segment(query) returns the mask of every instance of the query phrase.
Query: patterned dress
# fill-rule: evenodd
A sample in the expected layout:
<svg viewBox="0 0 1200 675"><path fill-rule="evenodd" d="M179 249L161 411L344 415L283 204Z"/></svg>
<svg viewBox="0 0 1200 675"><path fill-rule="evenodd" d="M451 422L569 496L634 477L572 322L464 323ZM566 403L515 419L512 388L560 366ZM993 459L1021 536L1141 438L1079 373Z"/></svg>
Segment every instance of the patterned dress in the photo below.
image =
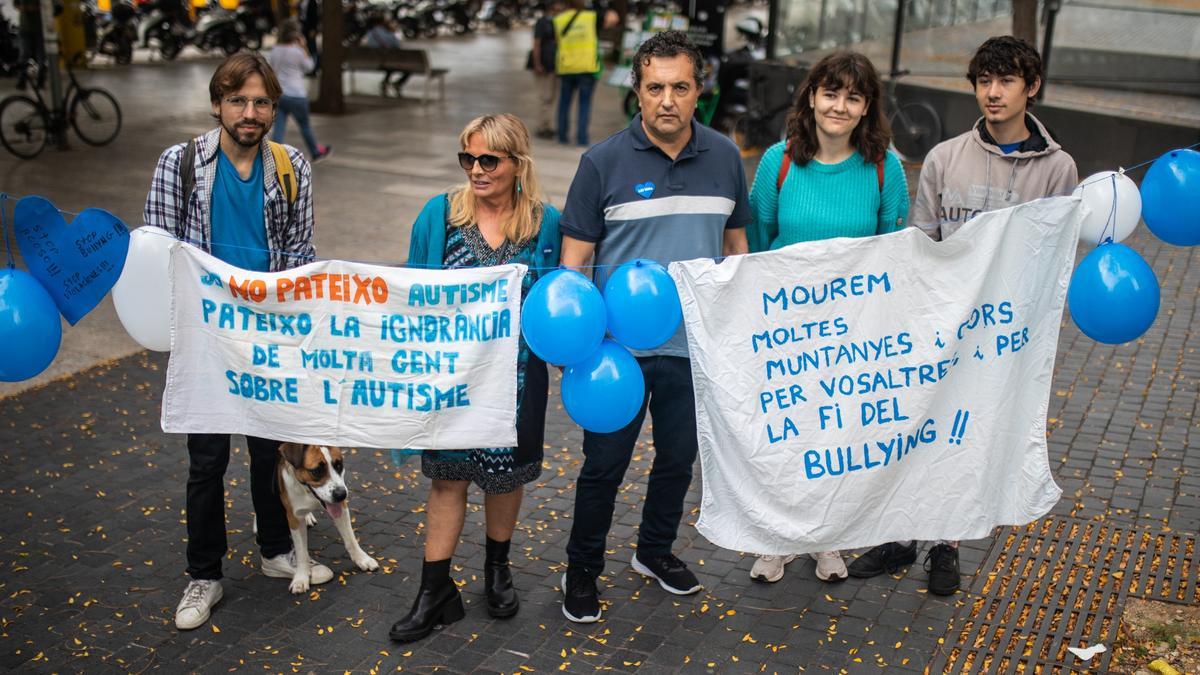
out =
<svg viewBox="0 0 1200 675"><path fill-rule="evenodd" d="M421 472L430 479L473 481L487 494L500 494L510 492L540 476L542 468L545 413L548 388L548 373L546 364L533 354L521 335L519 342L517 373L517 419L518 443L516 447L481 448L462 450L426 450L422 452ZM476 225L457 227L447 223L445 252L443 262L446 269L492 266L517 262L531 264L537 245L536 237L520 246L506 240L498 249L492 249ZM524 278L521 293L523 301L541 271L532 269Z"/></svg>

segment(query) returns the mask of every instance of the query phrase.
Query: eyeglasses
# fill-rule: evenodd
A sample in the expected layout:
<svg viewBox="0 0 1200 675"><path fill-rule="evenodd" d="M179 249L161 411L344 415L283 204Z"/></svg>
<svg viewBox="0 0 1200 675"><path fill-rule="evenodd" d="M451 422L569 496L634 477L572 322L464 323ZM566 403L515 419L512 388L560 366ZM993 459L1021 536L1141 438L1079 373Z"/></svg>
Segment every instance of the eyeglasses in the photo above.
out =
<svg viewBox="0 0 1200 675"><path fill-rule="evenodd" d="M499 163L503 158L495 155L485 154L479 156L475 156L465 152L459 152L458 157L459 163L462 169L468 171L472 170L477 160L483 171L488 172L492 172L498 167ZM517 159L513 156L508 154L507 159Z"/></svg>
<svg viewBox="0 0 1200 675"><path fill-rule="evenodd" d="M252 102L256 111L262 113L270 112L274 108L275 104L272 99L265 97L258 97L251 99L247 97L239 95L225 97L224 102L233 110L239 112L244 111L248 103Z"/></svg>

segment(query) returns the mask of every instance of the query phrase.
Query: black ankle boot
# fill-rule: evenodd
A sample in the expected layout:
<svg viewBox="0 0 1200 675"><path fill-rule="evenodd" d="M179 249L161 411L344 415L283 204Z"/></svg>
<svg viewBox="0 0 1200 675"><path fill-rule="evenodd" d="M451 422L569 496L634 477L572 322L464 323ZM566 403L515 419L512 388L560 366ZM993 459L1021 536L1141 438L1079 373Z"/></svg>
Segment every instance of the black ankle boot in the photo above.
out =
<svg viewBox="0 0 1200 675"><path fill-rule="evenodd" d="M393 625L389 633L390 639L400 642L410 642L424 638L437 627L455 622L465 617L465 610L457 587L449 576L450 559L440 561L424 561L420 589L409 613Z"/></svg>
<svg viewBox="0 0 1200 675"><path fill-rule="evenodd" d="M498 542L489 537L486 541L485 586L488 611L493 618L509 618L516 614L519 608L519 600L513 582L508 559L510 541Z"/></svg>

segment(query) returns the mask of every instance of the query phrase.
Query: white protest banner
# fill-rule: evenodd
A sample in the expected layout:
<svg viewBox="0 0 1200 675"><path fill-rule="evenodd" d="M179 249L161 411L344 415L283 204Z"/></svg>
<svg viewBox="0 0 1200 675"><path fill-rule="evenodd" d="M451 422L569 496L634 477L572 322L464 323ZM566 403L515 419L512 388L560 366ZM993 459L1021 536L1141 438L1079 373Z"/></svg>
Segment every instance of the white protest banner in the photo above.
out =
<svg viewBox="0 0 1200 675"><path fill-rule="evenodd" d="M681 294L692 360L703 482L703 502L697 529L718 546L761 554L788 554L867 546L905 539L968 539L986 536L994 526L1026 524L1044 515L1062 495L1048 466L1045 424L1057 341L1083 210L1077 198L1061 197L980 215L944 242L935 242L915 228L875 238L824 240L722 261L702 260L673 263L669 268Z"/></svg>
<svg viewBox="0 0 1200 675"><path fill-rule="evenodd" d="M177 433L239 433L285 441L359 447L449 449L508 446L516 444L516 373L521 282L528 268L518 265L455 270L415 270L336 261L317 262L280 273L256 273L233 267L188 244L175 244L171 254L172 306L172 348L162 411L162 430Z"/></svg>

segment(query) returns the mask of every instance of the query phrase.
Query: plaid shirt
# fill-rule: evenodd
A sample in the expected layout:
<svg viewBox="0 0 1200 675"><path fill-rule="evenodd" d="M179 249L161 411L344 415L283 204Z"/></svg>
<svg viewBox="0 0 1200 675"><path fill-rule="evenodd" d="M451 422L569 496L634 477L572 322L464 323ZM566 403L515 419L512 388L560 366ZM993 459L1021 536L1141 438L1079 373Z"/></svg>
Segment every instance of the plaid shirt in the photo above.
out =
<svg viewBox="0 0 1200 675"><path fill-rule="evenodd" d="M173 233L177 238L211 252L211 197L216 176L217 158L221 129L217 128L196 138L195 184L184 217L180 218L183 184L179 174L186 143L177 144L166 149L159 158L144 209L144 223ZM300 152L291 146L286 146L296 177L298 193L289 219L289 205L285 194L278 184L275 161L266 141L261 144L264 182L264 222L270 258L270 271L275 272L292 268L312 261L316 257L312 242L313 228L313 215L310 165Z"/></svg>

